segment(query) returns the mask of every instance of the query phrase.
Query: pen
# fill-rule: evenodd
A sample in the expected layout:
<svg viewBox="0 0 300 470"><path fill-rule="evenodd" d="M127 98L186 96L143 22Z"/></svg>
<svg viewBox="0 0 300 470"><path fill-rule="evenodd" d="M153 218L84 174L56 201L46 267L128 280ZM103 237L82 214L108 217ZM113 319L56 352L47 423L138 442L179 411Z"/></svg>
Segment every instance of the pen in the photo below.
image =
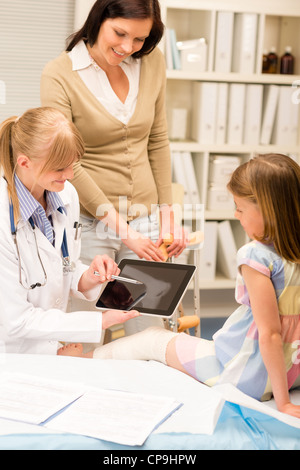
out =
<svg viewBox="0 0 300 470"><path fill-rule="evenodd" d="M134 284L143 284L142 282L137 280L124 277L120 276L112 275L111 277L112 279L121 281ZM94 271L94 274L98 276L100 276L100 273L96 271Z"/></svg>
<svg viewBox="0 0 300 470"><path fill-rule="evenodd" d="M77 240L79 237L80 239L81 234L81 230L82 224L81 224L77 222L74 223L74 228L76 229L75 231L75 235L74 239Z"/></svg>

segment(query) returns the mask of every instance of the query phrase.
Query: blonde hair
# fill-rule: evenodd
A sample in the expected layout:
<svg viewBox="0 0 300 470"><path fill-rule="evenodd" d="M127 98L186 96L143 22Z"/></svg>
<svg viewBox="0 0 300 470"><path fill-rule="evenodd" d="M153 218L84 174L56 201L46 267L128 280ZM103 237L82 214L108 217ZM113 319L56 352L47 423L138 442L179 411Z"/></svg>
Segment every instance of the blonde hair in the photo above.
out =
<svg viewBox="0 0 300 470"><path fill-rule="evenodd" d="M19 214L19 203L14 183L14 176L18 154L25 154L30 160L45 159L45 163L42 168L40 174L68 167L74 162L82 157L84 150L84 144L81 135L74 125L58 110L48 107L35 108L30 109L18 118L14 116L7 119L3 122L0 128L0 164L3 175L7 182L9 195L11 199L14 209L14 218L16 224Z"/></svg>
<svg viewBox="0 0 300 470"><path fill-rule="evenodd" d="M278 254L287 260L298 263L300 263L300 166L292 159L286 155L276 154L266 154L264 155L257 155L246 163L241 165L235 170L227 186L230 192L240 198L244 198L258 205L264 221L264 233L262 237L256 237L256 239L263 243L269 244L273 243L274 247Z"/></svg>

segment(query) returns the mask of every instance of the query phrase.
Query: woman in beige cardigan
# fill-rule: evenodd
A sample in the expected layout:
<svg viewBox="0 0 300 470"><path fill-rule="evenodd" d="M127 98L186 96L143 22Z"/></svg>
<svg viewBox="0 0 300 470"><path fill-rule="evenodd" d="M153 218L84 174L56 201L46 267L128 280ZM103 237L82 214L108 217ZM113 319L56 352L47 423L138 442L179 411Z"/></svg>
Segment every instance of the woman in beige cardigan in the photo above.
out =
<svg viewBox="0 0 300 470"><path fill-rule="evenodd" d="M82 29L71 37L67 50L45 67L41 81L41 101L44 106L54 106L63 111L79 130L85 143L85 154L80 163L75 165L73 183L79 195L83 228L82 233L82 250L84 262L92 258L95 254L106 253L117 261L125 257L137 257L161 262L162 256L158 248L162 240L162 234L172 232L174 241L169 248L170 257L179 255L185 247L185 236L183 230L174 224L172 209L170 154L165 111L165 64L163 56L156 46L162 37L163 31L158 0L96 0ZM160 208L160 229L157 217L157 204ZM147 323L146 318L139 317Z"/></svg>

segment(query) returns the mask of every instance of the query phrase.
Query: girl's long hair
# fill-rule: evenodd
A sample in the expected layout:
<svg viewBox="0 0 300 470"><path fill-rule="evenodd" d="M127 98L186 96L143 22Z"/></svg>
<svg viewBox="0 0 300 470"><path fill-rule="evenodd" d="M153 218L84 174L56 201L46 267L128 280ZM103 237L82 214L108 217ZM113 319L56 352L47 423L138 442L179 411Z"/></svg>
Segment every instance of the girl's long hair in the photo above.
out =
<svg viewBox="0 0 300 470"><path fill-rule="evenodd" d="M246 199L258 205L263 217L264 223L264 234L260 237L256 237L260 242L273 245L278 254L287 260L298 263L300 263L300 166L291 158L285 155L277 154L267 154L263 155L258 155L238 167L234 172L227 186L230 192L238 197Z"/></svg>
<svg viewBox="0 0 300 470"><path fill-rule="evenodd" d="M96 42L101 24L107 19L121 18L130 19L145 19L149 18L153 19L153 23L151 31L149 35L145 40L142 48L131 56L135 58L139 58L146 54L149 54L156 46L162 38L164 30L164 26L161 19L160 5L158 0L97 0L91 9L87 18L82 28L69 37L67 41L67 51L71 51L76 44L82 39L92 47Z"/></svg>
<svg viewBox="0 0 300 470"><path fill-rule="evenodd" d="M45 162L41 170L41 174L47 171L55 171L69 166L75 161L81 158L84 152L84 144L81 135L73 124L59 111L53 108L47 107L41 107L28 110L20 117L13 116L5 120L0 127L0 166L2 175L6 180L8 188L8 192L14 208L14 217L16 225L19 214L19 203L14 182L14 177L18 155L23 154L27 156L30 160L35 160L43 158Z"/></svg>

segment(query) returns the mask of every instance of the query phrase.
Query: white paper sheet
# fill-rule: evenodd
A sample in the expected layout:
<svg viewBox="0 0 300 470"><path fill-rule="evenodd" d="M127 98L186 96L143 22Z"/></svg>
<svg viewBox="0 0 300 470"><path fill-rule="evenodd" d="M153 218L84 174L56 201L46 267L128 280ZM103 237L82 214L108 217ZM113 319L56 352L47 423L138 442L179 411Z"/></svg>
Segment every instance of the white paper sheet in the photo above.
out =
<svg viewBox="0 0 300 470"><path fill-rule="evenodd" d="M163 421L181 405L171 398L148 395L144 395L122 391L91 389L68 408L45 424L45 427L54 430L78 434L101 439L108 441L130 446L142 445L152 431L157 426Z"/></svg>
<svg viewBox="0 0 300 470"><path fill-rule="evenodd" d="M8 373L2 375L0 379L0 417L8 419L20 421L33 424L41 424L51 416L81 396L84 391L83 387L78 384L56 381L49 379L45 379L30 375L14 373L10 374Z"/></svg>

